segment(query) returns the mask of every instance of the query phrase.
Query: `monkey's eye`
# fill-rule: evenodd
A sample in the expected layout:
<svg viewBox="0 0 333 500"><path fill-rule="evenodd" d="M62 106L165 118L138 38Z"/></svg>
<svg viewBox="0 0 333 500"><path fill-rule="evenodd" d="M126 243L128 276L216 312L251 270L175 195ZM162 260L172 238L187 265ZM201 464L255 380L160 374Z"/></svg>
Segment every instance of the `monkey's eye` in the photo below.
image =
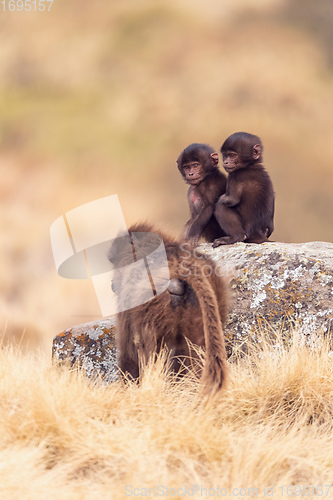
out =
<svg viewBox="0 0 333 500"><path fill-rule="evenodd" d="M191 163L183 165L183 169L185 170L189 170L193 168L197 168L200 167L200 163L196 162L192 162L194 163Z"/></svg>
<svg viewBox="0 0 333 500"><path fill-rule="evenodd" d="M235 152L229 151L223 154L223 160L225 160L229 158L229 159L233 159L237 157L239 155Z"/></svg>

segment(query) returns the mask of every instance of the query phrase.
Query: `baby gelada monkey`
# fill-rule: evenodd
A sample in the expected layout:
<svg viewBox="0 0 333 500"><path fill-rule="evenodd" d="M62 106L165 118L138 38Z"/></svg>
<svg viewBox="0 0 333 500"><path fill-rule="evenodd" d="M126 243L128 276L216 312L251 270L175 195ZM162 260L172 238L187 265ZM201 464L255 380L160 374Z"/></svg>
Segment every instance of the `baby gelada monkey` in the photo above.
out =
<svg viewBox="0 0 333 500"><path fill-rule="evenodd" d="M191 217L185 227L185 239L194 245L197 244L201 236L208 242L212 242L218 238L226 235L217 221L214 213L216 204L221 195L226 192L227 176L218 169L218 154L213 148L206 144L194 143L184 149L177 160L178 168L182 175L186 183L190 185L187 194Z"/></svg>
<svg viewBox="0 0 333 500"><path fill-rule="evenodd" d="M269 175L262 164L262 156L263 146L259 137L245 132L237 132L228 137L221 147L221 151L223 158L223 166L228 174L226 193L222 195L216 203L214 215L225 235L214 240L213 246L233 244L237 242L260 243L267 241L274 229L274 218L275 196L272 182Z"/></svg>

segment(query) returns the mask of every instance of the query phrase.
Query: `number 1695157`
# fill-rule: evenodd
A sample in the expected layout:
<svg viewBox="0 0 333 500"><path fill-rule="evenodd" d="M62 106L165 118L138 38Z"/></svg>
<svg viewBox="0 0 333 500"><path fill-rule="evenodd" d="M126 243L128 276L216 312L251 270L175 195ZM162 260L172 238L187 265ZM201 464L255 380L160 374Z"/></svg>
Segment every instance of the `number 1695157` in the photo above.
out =
<svg viewBox="0 0 333 500"><path fill-rule="evenodd" d="M3 12L24 11L28 12L29 11L50 11L54 0L2 0L0 3L2 7Z"/></svg>

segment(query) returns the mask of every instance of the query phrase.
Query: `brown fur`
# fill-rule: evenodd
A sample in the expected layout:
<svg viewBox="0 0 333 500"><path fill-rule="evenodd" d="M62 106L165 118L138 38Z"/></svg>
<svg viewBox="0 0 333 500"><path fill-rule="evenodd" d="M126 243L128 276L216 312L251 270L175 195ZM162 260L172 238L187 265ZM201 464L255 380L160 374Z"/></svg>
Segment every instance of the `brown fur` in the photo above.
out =
<svg viewBox="0 0 333 500"><path fill-rule="evenodd" d="M185 247L181 247L180 242L156 230L148 224L138 224L129 228L130 236L140 232L157 233L163 238L166 251L171 280L179 281L185 288L185 293L181 297L173 294L166 290L149 301L131 309L118 313L116 339L118 351L118 365L121 371L129 374L136 380L139 376L139 365L144 366L152 355L159 352L164 345L169 349L172 359L172 370L177 372L182 365L191 365L190 357L195 358L197 353L189 346L187 340L198 346L206 347L206 357L201 379L206 393L216 393L224 384L226 377L226 356L222 326L226 322L227 308L227 288L224 280L216 274L214 262L203 256L189 256L191 246L185 243ZM124 273L117 283L112 284L118 296L127 296L132 293L138 294L135 299L140 300L140 286L136 292L133 285L133 275L126 274L126 267L122 267ZM121 256L117 266L126 266L133 258L131 250L127 251L121 241L114 240L109 257L112 262L116 261L115 256ZM147 251L151 251L149 235L148 243L141 256ZM212 270L211 276L205 276Z"/></svg>
<svg viewBox="0 0 333 500"><path fill-rule="evenodd" d="M231 244L241 241L252 243L261 243L267 241L274 229L274 210L275 196L273 186L269 175L261 163L263 146L259 137L245 132L240 132L231 135L224 143L221 148L223 159L223 165L228 173L228 179L226 193L219 198L215 208L215 217L227 236L217 238L213 243L213 247L225 244Z"/></svg>
<svg viewBox="0 0 333 500"><path fill-rule="evenodd" d="M209 146L205 144L194 143L185 148L177 159L178 168L186 182L190 185L187 195L191 216L185 227L185 236L186 240L194 244L198 242L201 236L208 242L212 242L216 239L226 234L219 225L214 214L215 206L220 196L226 192L227 177L218 169L218 154Z"/></svg>

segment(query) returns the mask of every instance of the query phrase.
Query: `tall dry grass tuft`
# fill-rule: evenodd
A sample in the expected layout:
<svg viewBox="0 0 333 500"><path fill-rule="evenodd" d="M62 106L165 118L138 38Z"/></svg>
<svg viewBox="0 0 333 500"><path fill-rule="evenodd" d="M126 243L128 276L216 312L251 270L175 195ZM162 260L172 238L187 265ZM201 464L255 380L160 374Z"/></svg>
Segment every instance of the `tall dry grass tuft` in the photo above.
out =
<svg viewBox="0 0 333 500"><path fill-rule="evenodd" d="M257 421L263 419L277 419L280 415L284 421L286 416L290 422L297 418L303 418L311 423L329 424L333 413L332 386L333 379L332 374L333 362L332 341L319 334L306 339L296 328L287 335L278 332L273 336L264 331L258 332L257 337L257 344L247 346L247 355L243 357L236 353L233 357L230 394L230 414L233 418L240 419L253 417ZM239 406L236 400L243 400L244 404Z"/></svg>
<svg viewBox="0 0 333 500"><path fill-rule="evenodd" d="M332 417L333 413L333 361L328 341L318 336L309 347L295 330L287 346L277 334L280 347L276 348L262 333L257 344L244 356L235 355L231 361L229 386L218 399L201 401L199 381L190 374L177 381L167 373L165 359L161 355L156 364L148 365L139 385L129 384L125 387L119 383L104 385L101 380L88 380L81 371L51 366L41 357L21 353L18 349L6 346L0 352L0 498L12 499L55 498L125 498L148 494L148 488L155 488L155 495L176 491L176 497L182 497L185 485L194 496L206 495L201 488L220 488L235 496L240 489L249 496L264 497L265 488L273 487L274 498L278 498L287 485L326 485L325 493L329 488L333 463Z"/></svg>

